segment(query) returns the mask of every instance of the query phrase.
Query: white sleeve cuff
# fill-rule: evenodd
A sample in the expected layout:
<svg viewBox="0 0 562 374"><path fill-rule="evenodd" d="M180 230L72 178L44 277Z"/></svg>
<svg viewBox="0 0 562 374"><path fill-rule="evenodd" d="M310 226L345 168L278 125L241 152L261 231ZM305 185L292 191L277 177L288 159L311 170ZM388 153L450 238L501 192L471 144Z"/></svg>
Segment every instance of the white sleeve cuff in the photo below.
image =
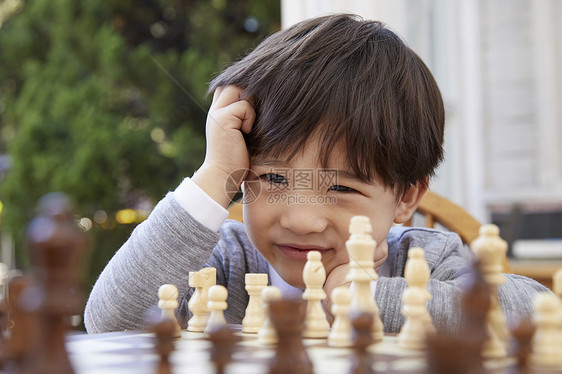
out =
<svg viewBox="0 0 562 374"><path fill-rule="evenodd" d="M213 199L194 182L187 176L174 191L174 197L178 202L192 217L211 230L218 232L220 227L224 221L228 218L229 212Z"/></svg>

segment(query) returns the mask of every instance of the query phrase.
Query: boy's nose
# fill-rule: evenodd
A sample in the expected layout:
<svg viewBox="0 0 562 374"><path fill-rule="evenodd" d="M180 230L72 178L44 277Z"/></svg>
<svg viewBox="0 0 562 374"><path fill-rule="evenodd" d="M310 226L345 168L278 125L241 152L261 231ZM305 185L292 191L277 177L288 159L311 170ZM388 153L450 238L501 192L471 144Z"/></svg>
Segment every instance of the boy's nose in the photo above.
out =
<svg viewBox="0 0 562 374"><path fill-rule="evenodd" d="M280 225L284 228L290 230L295 233L301 235L312 233L318 233L322 232L327 228L328 220L324 212L324 207L318 204L296 204L294 205L289 205L284 208L280 218Z"/></svg>

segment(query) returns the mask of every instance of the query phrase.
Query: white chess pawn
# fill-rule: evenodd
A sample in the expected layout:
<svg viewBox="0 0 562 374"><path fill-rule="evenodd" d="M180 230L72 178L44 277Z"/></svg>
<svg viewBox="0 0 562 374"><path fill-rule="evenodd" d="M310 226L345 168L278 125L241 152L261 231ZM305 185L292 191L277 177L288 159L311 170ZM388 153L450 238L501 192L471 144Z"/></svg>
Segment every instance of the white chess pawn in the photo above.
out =
<svg viewBox="0 0 562 374"><path fill-rule="evenodd" d="M227 324L224 315L224 310L226 310L228 305L226 301L228 296L228 291L224 286L220 285L215 285L209 288L207 301L207 306L210 312L209 318L205 329L205 333L208 333L214 329L218 327L223 326Z"/></svg>
<svg viewBox="0 0 562 374"><path fill-rule="evenodd" d="M188 322L188 331L197 332L203 332L206 326L209 315L209 311L207 307L207 294L210 287L216 283L216 269L211 267L207 268L204 268L196 272L189 272L189 286L196 288L188 303L188 307L193 315Z"/></svg>
<svg viewBox="0 0 562 374"><path fill-rule="evenodd" d="M172 284L164 284L159 288L158 295L159 299L158 306L162 312L162 318L170 319L174 322L176 327L175 332L175 337L181 337L181 329L178 323L177 319L175 315L175 311L179 305L178 300L178 290L176 286Z"/></svg>
<svg viewBox="0 0 562 374"><path fill-rule="evenodd" d="M426 303L432 297L427 288L430 276L429 266L425 260L423 248L413 247L408 251L408 259L405 269L405 278L408 284L408 288L404 291L402 296L403 304L403 313L405 317L405 322L398 336L398 342L399 346L408 349L420 350L425 348L425 341L426 333L435 331Z"/></svg>
<svg viewBox="0 0 562 374"><path fill-rule="evenodd" d="M378 280L378 276L375 270L375 264L374 260L376 243L372 236L372 229L369 218L365 216L355 216L351 219L349 228L350 236L345 245L350 259L349 266L349 271L346 280L351 282L350 288L352 293L351 312L366 312L371 314L373 318L373 339L378 342L382 340L383 336L383 326L382 321L379 315L379 308L375 301L370 282Z"/></svg>
<svg viewBox="0 0 562 374"><path fill-rule="evenodd" d="M303 337L308 338L326 338L329 334L330 326L321 303L327 296L323 288L324 283L326 279L326 274L324 266L321 261L321 253L317 251L310 251L307 255L307 262L303 270L303 278L306 288L303 294L302 298L307 300L307 307L305 321L305 329L303 333Z"/></svg>
<svg viewBox="0 0 562 374"><path fill-rule="evenodd" d="M487 318L487 330L489 337L484 345L482 355L487 358L498 358L507 356L507 346L510 334L507 325L505 316L498 299L497 291L499 285L505 283L505 278L502 274L504 261L507 249L507 242L499 236L499 228L495 225L491 224L481 225L479 232L479 237L471 243L471 248L479 260L481 268L482 275L490 287L491 298L490 303L490 307Z"/></svg>
<svg viewBox="0 0 562 374"><path fill-rule="evenodd" d="M329 346L338 347L349 347L353 345L352 336L352 327L349 315L352 296L350 290L346 287L337 287L332 291L331 296L332 306L331 311L334 316L334 321L327 342Z"/></svg>
<svg viewBox="0 0 562 374"><path fill-rule="evenodd" d="M267 286L268 280L268 274L248 273L250 274L245 274L245 287L249 296L249 300L242 323L242 333L258 333L264 321L265 315L261 300L261 291Z"/></svg>
<svg viewBox="0 0 562 374"><path fill-rule="evenodd" d="M258 333L258 342L263 345L271 345L277 343L277 336L276 331L270 319L269 312L269 307L270 303L274 301L281 300L282 296L281 290L277 287L273 286L267 286L262 290L261 297L261 301L264 309L265 317L264 321L261 328Z"/></svg>
<svg viewBox="0 0 562 374"><path fill-rule="evenodd" d="M427 303L432 297L428 289L428 285L430 277L430 270L426 260L425 259L425 253L423 249L418 247L414 247L409 250L408 257L409 259L405 269L405 277L409 285L418 288L421 295L423 295L425 300L422 306L422 317L426 333L431 332L435 332L435 328L430 314L427 308Z"/></svg>
<svg viewBox="0 0 562 374"><path fill-rule="evenodd" d="M560 343L558 327L560 314L561 303L557 296L547 292L541 292L535 296L533 301L534 313L534 322L536 326L536 331L533 340L533 351L531 355L531 361L532 365L541 367L558 368L562 365L562 356L560 353Z"/></svg>
<svg viewBox="0 0 562 374"><path fill-rule="evenodd" d="M480 261L481 272L486 281L490 284L498 286L497 285L505 283L505 278L502 274L506 254L508 246L506 241L499 236L499 227L493 224L485 224L480 227L479 231L479 235L470 245L472 250Z"/></svg>
<svg viewBox="0 0 562 374"><path fill-rule="evenodd" d="M418 288L414 287L409 287L402 293L403 307L403 313L406 318L398 336L398 345L403 348L417 350L421 350L425 348L425 342L426 330L424 322L425 300L424 294L420 293Z"/></svg>

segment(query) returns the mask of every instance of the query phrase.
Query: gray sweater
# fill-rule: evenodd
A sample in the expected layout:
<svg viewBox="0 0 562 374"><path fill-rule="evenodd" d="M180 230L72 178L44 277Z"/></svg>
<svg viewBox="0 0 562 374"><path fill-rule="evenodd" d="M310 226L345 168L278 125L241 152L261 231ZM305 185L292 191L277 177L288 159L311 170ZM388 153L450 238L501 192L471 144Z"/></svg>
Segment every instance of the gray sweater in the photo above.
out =
<svg viewBox="0 0 562 374"><path fill-rule="evenodd" d="M248 300L244 279L245 273L269 273L269 265L248 239L242 223L228 220L221 226L220 233L213 232L190 216L170 193L159 202L147 220L135 229L128 240L115 254L99 277L92 290L86 306L84 318L87 331L93 333L141 328L149 310L156 305L158 288L163 284L169 283L177 285L180 297L180 306L177 311L178 321L185 326L190 315L187 305L193 290L188 287L188 273L208 266L217 268L217 283L225 286L228 290L228 309L224 312L228 323L241 323ZM392 227L387 237L390 277L380 277L377 283L375 297L386 332L398 332L404 321L401 296L407 285L403 275L409 247L422 247L432 275L428 286L433 298L427 303L436 328L451 331L457 330L461 324L460 295L468 281L469 264L472 254L456 234L423 228ZM498 296L509 323L532 315L532 299L537 292L548 290L530 278L506 273L506 283L499 287Z"/></svg>

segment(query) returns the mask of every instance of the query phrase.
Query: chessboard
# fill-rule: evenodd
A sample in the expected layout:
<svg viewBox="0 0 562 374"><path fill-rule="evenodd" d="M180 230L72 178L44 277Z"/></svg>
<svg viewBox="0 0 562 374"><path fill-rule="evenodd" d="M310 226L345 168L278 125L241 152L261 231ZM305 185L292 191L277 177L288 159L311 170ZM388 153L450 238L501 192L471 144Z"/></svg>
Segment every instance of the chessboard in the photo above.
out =
<svg viewBox="0 0 562 374"><path fill-rule="evenodd" d="M154 349L154 337L153 333L128 331L86 335L70 335L67 339L67 348L71 362L77 374L109 374L113 373L126 374L155 374L159 358ZM399 347L397 335L385 335L382 342L371 345L369 349L373 363L372 367L375 373L427 373L425 353L421 351L407 350ZM211 344L204 333L199 333L182 330L181 337L175 340L175 350L170 357L172 372L176 374L188 373L211 374L216 372L210 357ZM271 361L275 354L275 345L265 346L258 343L256 334L244 334L240 332L241 325L229 325L240 339L235 348L231 361L226 367L226 374L261 374L268 373ZM303 344L313 365L313 373L332 374L348 373L352 365L353 353L352 348L335 348L327 346L325 339L303 339ZM513 358L486 360L484 364L489 373L504 373L513 368L515 362Z"/></svg>

